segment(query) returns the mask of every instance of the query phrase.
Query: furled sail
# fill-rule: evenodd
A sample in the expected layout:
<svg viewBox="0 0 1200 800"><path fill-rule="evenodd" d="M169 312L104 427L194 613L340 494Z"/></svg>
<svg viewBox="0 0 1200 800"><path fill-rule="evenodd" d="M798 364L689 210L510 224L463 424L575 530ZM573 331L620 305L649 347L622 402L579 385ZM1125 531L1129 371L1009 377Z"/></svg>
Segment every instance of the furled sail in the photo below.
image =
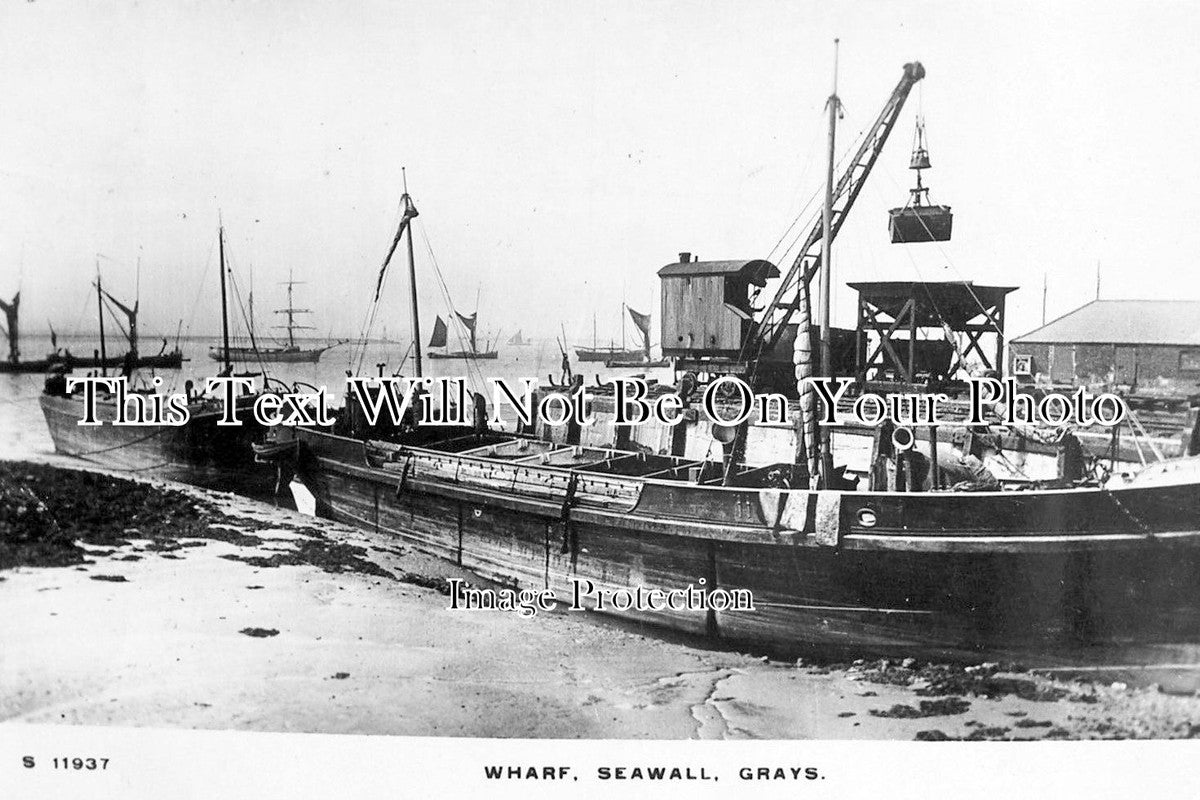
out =
<svg viewBox="0 0 1200 800"><path fill-rule="evenodd" d="M447 327L445 322L439 315L435 321L434 329L428 347L445 347L447 344Z"/></svg>
<svg viewBox="0 0 1200 800"><path fill-rule="evenodd" d="M391 259L405 231L408 227L412 219L418 216L418 212L409 195L405 193L402 197L403 209L402 216L393 242L384 260L378 275L374 300L378 302L385 275Z"/></svg>

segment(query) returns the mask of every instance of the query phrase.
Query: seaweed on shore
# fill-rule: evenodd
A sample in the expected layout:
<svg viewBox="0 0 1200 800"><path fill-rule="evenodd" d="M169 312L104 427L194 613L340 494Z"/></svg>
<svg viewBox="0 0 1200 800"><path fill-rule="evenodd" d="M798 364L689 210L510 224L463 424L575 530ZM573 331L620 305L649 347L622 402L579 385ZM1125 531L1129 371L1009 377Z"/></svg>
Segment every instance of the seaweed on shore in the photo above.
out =
<svg viewBox="0 0 1200 800"><path fill-rule="evenodd" d="M131 536L170 541L181 537L206 538L207 516L191 497L179 491L97 473L69 470L44 465L16 462L0 464L0 569L22 566L65 566L85 562L85 552L75 542L111 547L124 546Z"/></svg>
<svg viewBox="0 0 1200 800"><path fill-rule="evenodd" d="M296 542L296 549L285 552L276 552L269 556L226 554L219 556L225 559L243 562L259 568L274 568L282 566L296 566L311 565L331 574L352 572L391 579L396 578L391 573L366 558L367 550L362 547L320 538L316 539L306 539Z"/></svg>
<svg viewBox="0 0 1200 800"><path fill-rule="evenodd" d="M416 584L448 595L450 586L444 578L405 572L396 576L373 561L367 548L331 540L320 529L309 525L282 525L277 521L223 511L219 506L170 488L104 474L17 462L0 464L0 569L22 566L69 566L91 562L87 555L109 555L118 560L137 560L141 555L118 555L112 550L86 552L80 545L111 547L128 546L131 540L147 540L139 550L166 558L179 558L178 551L218 540L239 547L261 547L267 540L250 532L284 528L298 536L287 550L261 554L225 554L220 557L262 568L286 566L313 566L332 574L351 572Z"/></svg>
<svg viewBox="0 0 1200 800"><path fill-rule="evenodd" d="M897 704L886 710L874 709L869 710L872 716L889 718L920 718L955 715L964 713L970 709L970 703L960 698L951 697L937 700L921 700L917 708L901 704Z"/></svg>
<svg viewBox="0 0 1200 800"><path fill-rule="evenodd" d="M898 664L887 660L857 663L848 668L862 680L880 684L914 687L915 694L928 697L957 696L973 696L994 699L1010 696L1037 702L1054 702L1071 694L1068 690L1024 677L1018 677L1005 673L1021 671L1019 666L992 663L970 666L947 664L931 664L919 665L910 658ZM1085 695L1078 698L1086 701Z"/></svg>

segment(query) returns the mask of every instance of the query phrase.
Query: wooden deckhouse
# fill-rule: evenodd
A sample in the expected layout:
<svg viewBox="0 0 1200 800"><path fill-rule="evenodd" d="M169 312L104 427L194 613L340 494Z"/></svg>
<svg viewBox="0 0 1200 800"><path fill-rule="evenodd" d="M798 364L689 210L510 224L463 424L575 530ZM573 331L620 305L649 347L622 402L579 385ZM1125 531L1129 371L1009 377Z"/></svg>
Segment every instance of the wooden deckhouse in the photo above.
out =
<svg viewBox="0 0 1200 800"><path fill-rule="evenodd" d="M780 270L768 260L752 260L699 261L687 252L679 254L679 260L658 270L662 291L661 340L664 357L736 359L745 357L743 351L752 328L755 309L752 304L756 290L766 285L766 280L780 277Z"/></svg>

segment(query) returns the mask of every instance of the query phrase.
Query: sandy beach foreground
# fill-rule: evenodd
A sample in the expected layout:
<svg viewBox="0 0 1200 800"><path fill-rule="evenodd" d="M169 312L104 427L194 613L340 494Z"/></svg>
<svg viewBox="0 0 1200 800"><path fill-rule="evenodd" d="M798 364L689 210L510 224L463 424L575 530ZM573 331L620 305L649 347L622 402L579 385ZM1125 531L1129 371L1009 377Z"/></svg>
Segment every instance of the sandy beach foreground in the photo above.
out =
<svg viewBox="0 0 1200 800"><path fill-rule="evenodd" d="M504 737L606 738L1039 739L1196 736L1200 731L1200 699L1114 685L1057 680L990 664L966 668L903 662L797 664L671 642L655 631L629 629L588 614L555 612L526 619L511 613L449 610L445 591L448 578L479 579L384 537L305 517L236 496L187 487L14 462L0 467L0 704L0 720L9 722L338 733Z"/></svg>

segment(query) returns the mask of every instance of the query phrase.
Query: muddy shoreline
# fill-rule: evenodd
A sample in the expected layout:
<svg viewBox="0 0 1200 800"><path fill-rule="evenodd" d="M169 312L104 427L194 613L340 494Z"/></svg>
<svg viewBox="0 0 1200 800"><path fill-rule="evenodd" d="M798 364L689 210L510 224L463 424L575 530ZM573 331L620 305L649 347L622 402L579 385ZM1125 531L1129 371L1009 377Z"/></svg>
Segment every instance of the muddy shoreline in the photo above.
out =
<svg viewBox="0 0 1200 800"><path fill-rule="evenodd" d="M632 625L562 611L526 620L501 612L450 612L443 596L451 576L482 584L476 576L389 539L208 489L24 462L0 462L0 602L13 611L0 624L0 720L202 728L476 736L663 738L883 738L937 741L1195 737L1200 734L1200 699L1114 683L1056 679L1009 664L950 665L905 660L794 661L708 649Z"/></svg>

